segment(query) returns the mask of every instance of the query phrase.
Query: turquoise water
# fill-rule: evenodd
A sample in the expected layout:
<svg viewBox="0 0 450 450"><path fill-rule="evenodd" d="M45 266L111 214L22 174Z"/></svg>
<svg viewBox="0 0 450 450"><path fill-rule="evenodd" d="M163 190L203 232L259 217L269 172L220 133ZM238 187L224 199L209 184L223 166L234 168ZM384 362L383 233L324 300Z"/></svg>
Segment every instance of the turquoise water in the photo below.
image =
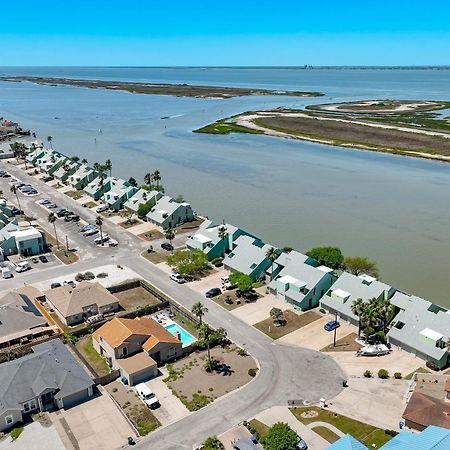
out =
<svg viewBox="0 0 450 450"><path fill-rule="evenodd" d="M197 340L196 339L196 338L192 336L192 335L175 323L163 327L168 331L169 331L172 335L177 336L177 332L179 332L181 336L182 346L186 347L190 345Z"/></svg>

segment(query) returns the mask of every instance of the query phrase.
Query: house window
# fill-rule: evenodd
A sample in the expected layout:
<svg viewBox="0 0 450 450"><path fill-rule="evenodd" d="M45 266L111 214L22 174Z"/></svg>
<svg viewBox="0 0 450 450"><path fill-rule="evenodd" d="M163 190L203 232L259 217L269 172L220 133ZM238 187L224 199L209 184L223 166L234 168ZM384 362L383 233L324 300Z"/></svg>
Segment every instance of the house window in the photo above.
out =
<svg viewBox="0 0 450 450"><path fill-rule="evenodd" d="M123 357L124 356L126 356L128 352L127 353L127 349L125 346L122 350Z"/></svg>
<svg viewBox="0 0 450 450"><path fill-rule="evenodd" d="M176 355L177 353L177 352L176 348L172 347L169 348L168 356L171 357Z"/></svg>
<svg viewBox="0 0 450 450"><path fill-rule="evenodd" d="M5 417L5 421L6 425L12 424L14 419L13 420L13 416L11 415L9 415Z"/></svg>

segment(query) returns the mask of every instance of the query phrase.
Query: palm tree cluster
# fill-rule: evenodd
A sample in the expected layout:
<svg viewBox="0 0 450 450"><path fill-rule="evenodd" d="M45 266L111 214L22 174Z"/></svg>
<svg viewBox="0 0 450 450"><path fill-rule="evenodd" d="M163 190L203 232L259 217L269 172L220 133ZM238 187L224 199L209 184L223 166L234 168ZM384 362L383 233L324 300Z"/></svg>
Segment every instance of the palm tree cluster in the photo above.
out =
<svg viewBox="0 0 450 450"><path fill-rule="evenodd" d="M366 302L360 298L355 300L351 306L351 310L358 318L358 337L360 337L361 331L364 331L366 338L373 332L376 327L381 329L386 334L388 324L393 317L395 312L395 308L388 299L381 299L373 298Z"/></svg>
<svg viewBox="0 0 450 450"><path fill-rule="evenodd" d="M161 179L161 175L159 171L157 169L155 172L151 173L147 173L144 177L144 183L151 189L155 188L155 189L159 191L162 187L160 184Z"/></svg>
<svg viewBox="0 0 450 450"><path fill-rule="evenodd" d="M17 142L15 142L9 145L13 153L15 158L18 160L23 160L26 166L26 157L28 153L28 149L25 144ZM32 151L36 148L35 147L33 143L31 147L31 151Z"/></svg>

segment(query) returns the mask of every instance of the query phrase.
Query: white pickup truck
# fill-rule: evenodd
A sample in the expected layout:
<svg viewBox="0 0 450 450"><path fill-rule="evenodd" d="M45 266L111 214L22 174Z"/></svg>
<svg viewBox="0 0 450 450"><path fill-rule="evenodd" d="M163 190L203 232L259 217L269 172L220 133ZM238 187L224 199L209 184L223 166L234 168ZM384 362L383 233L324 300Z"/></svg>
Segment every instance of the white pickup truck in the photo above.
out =
<svg viewBox="0 0 450 450"><path fill-rule="evenodd" d="M150 409L155 409L159 407L160 405L158 398L156 396L151 390L145 383L141 383L135 386L136 390L139 396Z"/></svg>

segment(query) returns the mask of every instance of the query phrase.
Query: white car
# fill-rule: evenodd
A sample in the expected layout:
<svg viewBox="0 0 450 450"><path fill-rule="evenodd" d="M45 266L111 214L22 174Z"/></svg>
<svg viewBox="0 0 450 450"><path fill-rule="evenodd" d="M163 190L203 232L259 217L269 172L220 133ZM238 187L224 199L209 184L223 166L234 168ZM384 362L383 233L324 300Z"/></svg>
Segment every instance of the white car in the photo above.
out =
<svg viewBox="0 0 450 450"><path fill-rule="evenodd" d="M90 228L92 229L89 229L82 234L85 236L91 236L99 232L99 230L95 228Z"/></svg>
<svg viewBox="0 0 450 450"><path fill-rule="evenodd" d="M136 390L139 396L150 409L154 409L159 407L160 405L159 401L155 394L151 391L145 383L141 383L136 386Z"/></svg>
<svg viewBox="0 0 450 450"><path fill-rule="evenodd" d="M100 206L96 209L96 210L97 213L101 213L106 211L108 210L108 206L106 205L102 205Z"/></svg>
<svg viewBox="0 0 450 450"><path fill-rule="evenodd" d="M170 276L170 279L180 284L182 284L186 282L186 281L180 274L176 273L172 273Z"/></svg>
<svg viewBox="0 0 450 450"><path fill-rule="evenodd" d="M15 270L18 273L26 271L31 269L31 266L29 262L27 261L23 261L18 263L17 264Z"/></svg>
<svg viewBox="0 0 450 450"><path fill-rule="evenodd" d="M100 245L107 242L110 238L107 234L103 234L103 236L100 236L95 239L94 242L96 245Z"/></svg>

